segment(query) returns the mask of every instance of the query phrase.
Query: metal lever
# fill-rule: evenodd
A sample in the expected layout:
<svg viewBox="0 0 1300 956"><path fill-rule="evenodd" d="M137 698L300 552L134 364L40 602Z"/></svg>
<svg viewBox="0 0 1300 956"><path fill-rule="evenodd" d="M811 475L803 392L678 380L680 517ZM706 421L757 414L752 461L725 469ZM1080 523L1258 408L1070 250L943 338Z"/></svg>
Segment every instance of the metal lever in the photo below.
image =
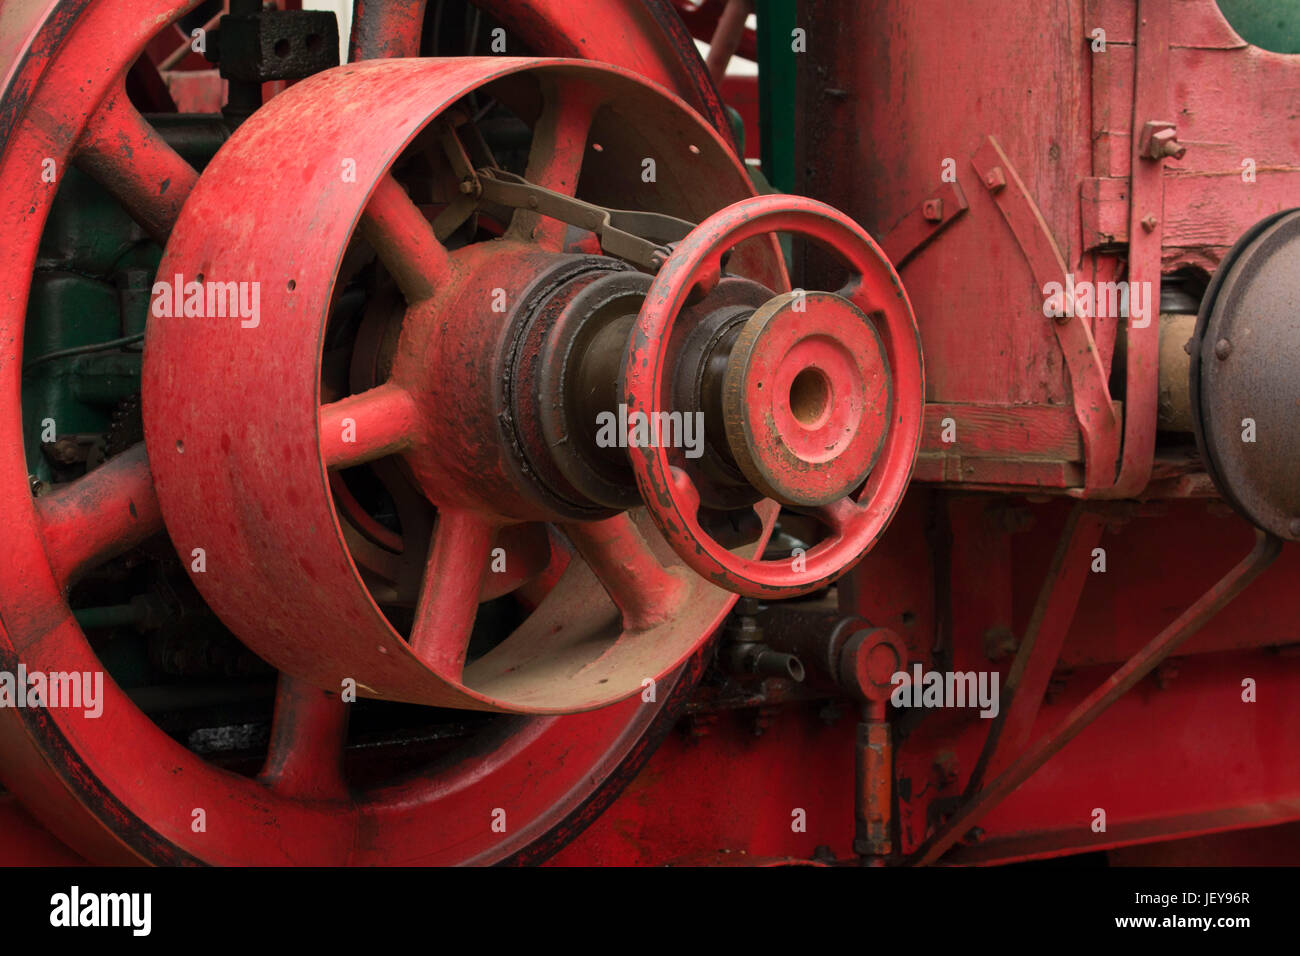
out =
<svg viewBox="0 0 1300 956"><path fill-rule="evenodd" d="M515 209L526 209L595 233L605 254L621 259L652 273L657 271L671 252L670 246L684 238L695 227L692 223L666 215L648 212L608 209L529 183L520 176L498 168L482 168L475 171L480 200Z"/></svg>

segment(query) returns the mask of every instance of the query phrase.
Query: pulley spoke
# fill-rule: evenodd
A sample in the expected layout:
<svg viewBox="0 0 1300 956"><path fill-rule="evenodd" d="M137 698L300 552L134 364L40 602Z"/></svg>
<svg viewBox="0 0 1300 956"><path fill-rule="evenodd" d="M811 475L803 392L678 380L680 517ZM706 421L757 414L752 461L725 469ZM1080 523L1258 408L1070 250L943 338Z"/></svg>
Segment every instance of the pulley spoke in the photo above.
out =
<svg viewBox="0 0 1300 956"><path fill-rule="evenodd" d="M484 517L474 512L445 509L440 512L432 541L410 640L412 650L435 672L448 679L458 680L463 670L467 647L487 572L495 529Z"/></svg>
<svg viewBox="0 0 1300 956"><path fill-rule="evenodd" d="M79 479L38 500L36 504L46 551L56 579L65 587L81 572L129 549L163 528L162 517L154 488L144 444L140 443Z"/></svg>
<svg viewBox="0 0 1300 956"><path fill-rule="evenodd" d="M524 179L534 185L570 196L575 196L582 168L588 138L595 113L603 99L599 91L585 85L571 84L561 88L554 84L545 84L543 110L534 127L531 147ZM520 239L530 239L548 249L562 250L568 226L564 223L544 216L535 211L523 209L515 211L508 234Z"/></svg>
<svg viewBox="0 0 1300 956"><path fill-rule="evenodd" d="M355 0L348 54L349 63L363 60L418 56L422 28L425 16L426 0Z"/></svg>
<svg viewBox="0 0 1300 956"><path fill-rule="evenodd" d="M626 512L607 519L566 525L564 530L622 613L625 627L628 631L645 630L670 616L678 607L686 589L685 581L667 572L654 555Z"/></svg>
<svg viewBox="0 0 1300 956"><path fill-rule="evenodd" d="M428 299L438 287L446 282L450 273L450 263L447 249L437 240L432 226L403 188L390 173L381 178L369 200L361 221L361 232L375 249L410 304Z"/></svg>
<svg viewBox="0 0 1300 956"><path fill-rule="evenodd" d="M342 762L347 727L349 703L344 701L341 690L323 690L283 673L278 680L271 737L267 759L259 779L283 797L310 800L346 800L347 791Z"/></svg>
<svg viewBox="0 0 1300 956"><path fill-rule="evenodd" d="M402 451L410 445L417 431L419 420L418 408L410 393L399 385L388 383L323 406L320 411L320 441L322 454L329 468L346 468Z"/></svg>
<svg viewBox="0 0 1300 956"><path fill-rule="evenodd" d="M551 563L553 551L546 525L539 523L526 523L503 529L496 539L496 545L502 549L500 562L490 562L490 573L486 577L480 600L488 600L511 592L537 578Z"/></svg>

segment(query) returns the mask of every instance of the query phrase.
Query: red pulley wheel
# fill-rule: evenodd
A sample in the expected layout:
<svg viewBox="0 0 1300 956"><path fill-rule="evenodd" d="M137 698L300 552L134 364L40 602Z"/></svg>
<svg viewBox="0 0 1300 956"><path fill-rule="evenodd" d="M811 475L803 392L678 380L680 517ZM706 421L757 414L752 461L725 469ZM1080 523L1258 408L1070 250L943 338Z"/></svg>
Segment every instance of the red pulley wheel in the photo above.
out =
<svg viewBox="0 0 1300 956"><path fill-rule="evenodd" d="M924 400L924 374L918 333L909 300L887 257L861 227L839 211L808 198L780 195L742 200L712 215L684 238L660 270L637 319L626 360L626 399L630 419L637 412L654 422L663 412L668 381L668 344L676 317L693 293L708 293L721 278L723 254L740 243L771 232L800 233L837 255L850 268L850 281L836 293L801 291L778 295L756 311L743 328L729 356L724 389L727 441L739 467L754 486L782 504L809 510L830 532L810 550L777 561L743 557L729 552L706 532L700 518L700 495L687 472L673 465L665 447L631 447L630 455L640 492L655 523L685 563L721 587L754 598L784 598L810 593L838 579L877 542L895 512L909 481L920 438Z"/></svg>

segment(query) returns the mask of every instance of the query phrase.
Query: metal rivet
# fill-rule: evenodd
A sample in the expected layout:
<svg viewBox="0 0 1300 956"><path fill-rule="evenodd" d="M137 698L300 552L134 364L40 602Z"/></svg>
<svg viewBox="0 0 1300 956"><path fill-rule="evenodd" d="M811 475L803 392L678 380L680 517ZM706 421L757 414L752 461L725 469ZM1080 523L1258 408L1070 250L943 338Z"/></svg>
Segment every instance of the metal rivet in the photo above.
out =
<svg viewBox="0 0 1300 956"><path fill-rule="evenodd" d="M1225 338L1221 338L1216 343L1214 347L1214 353L1218 359L1223 360L1229 356L1232 350L1232 343Z"/></svg>

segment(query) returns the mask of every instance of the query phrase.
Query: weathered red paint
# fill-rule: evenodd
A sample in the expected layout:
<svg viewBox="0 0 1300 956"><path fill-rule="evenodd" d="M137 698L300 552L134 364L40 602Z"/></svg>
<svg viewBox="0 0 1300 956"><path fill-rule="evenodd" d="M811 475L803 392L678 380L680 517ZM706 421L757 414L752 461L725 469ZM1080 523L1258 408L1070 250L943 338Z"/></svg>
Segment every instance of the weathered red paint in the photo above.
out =
<svg viewBox="0 0 1300 956"><path fill-rule="evenodd" d="M569 90L601 90L576 102L589 126L598 108L638 115L666 151L682 136L699 140L691 157L713 173L714 187L744 192L743 175L719 138L699 120L678 120L664 95L618 71L568 60L459 59L366 61L299 82L247 120L205 171L173 230L159 275L204 276L207 282L257 282L261 289L261 320L235 316L158 319L149 328L143 385L146 444L169 533L182 554L204 548L208 564L193 580L210 605L264 660L319 688L352 678L363 695L427 704L532 713L572 712L613 703L672 672L699 645L733 598L663 562L626 517L622 551L581 550L614 602L593 601L590 573L575 564L549 600L503 644L467 667L465 653L498 528L557 516L531 503L502 441L494 441L509 328L491 303L528 301L534 276L566 261L560 254L514 239L448 252L387 166L440 112L483 84L503 100L532 80L545 92L540 115L573 108ZM401 452L424 495L440 509L409 643L389 625L356 569L335 517L326 467L365 460ZM320 409L320 353L337 271L357 221L406 297L406 312L389 382ZM261 170L256 161L293 140L314 159L306 169ZM231 199L259 187L288 203L267 202L251 216ZM622 638L609 646L592 638L622 612ZM626 571L652 567L674 586L660 589ZM300 187L320 197L322 205L303 207L295 198ZM617 158L620 142L602 134L604 158ZM350 159L359 171L356 183L339 174ZM313 616L321 623L306 631L300 622Z"/></svg>
<svg viewBox="0 0 1300 956"><path fill-rule="evenodd" d="M266 782L249 780L207 764L167 737L109 680L101 723L64 711L5 711L0 717L0 775L49 828L93 860L172 862L458 862L532 858L573 835L573 822L602 808L664 730L655 720L681 706L699 662L663 678L651 706L638 700L585 717L543 718L513 724L461 760L339 804L314 799L331 788L310 754L328 755L338 726L334 716L313 713L313 694L285 685ZM105 50L118 57L116 72L125 71L154 31L188 5L138 2L125 18L120 4L64 5L38 29L47 10L24 8L22 26L5 19L6 51L17 58L6 63L0 169L9 228L0 255L7 275L28 275L53 190L38 175L45 157L62 164L76 147L96 104L112 87L116 69L104 67ZM7 413L1 424L5 482L12 490L0 505L11 544L0 558L1 665L11 670L19 659L32 668L98 668L64 601L60 590L81 565L158 527L144 456L131 454L37 508L28 493L17 414ZM26 285L16 282L0 307L5 353L0 362L3 394L17 397ZM511 792L514 822L503 840L478 810L503 799L489 794L517 772L523 776L499 792ZM223 821L220 837L194 833L187 808L197 806ZM693 610L716 619L731 598L695 604ZM593 579L580 603L591 608L600 589ZM146 148L135 155L145 171L156 157ZM442 817L462 822L461 828L429 824ZM131 741L131 759L122 761L120 743ZM170 215L152 220L169 229ZM707 634L709 621L692 626ZM145 206L154 200L138 189ZM50 539L42 545L42 521Z"/></svg>
<svg viewBox="0 0 1300 956"><path fill-rule="evenodd" d="M736 862L855 858L854 819L891 822L892 859L974 864L1072 853L1300 819L1300 669L1294 620L1300 553L1291 545L1219 614L1231 561L1250 546L1250 526L1228 511L1195 459L1164 445L1154 429L1154 336L1105 316L1056 324L1042 315L1042 284L1066 275L1153 282L1184 265L1210 271L1248 226L1293 201L1300 158L1283 117L1296 112L1296 60L1244 46L1209 1L1081 0L1042 12L1008 0L969 6L876 0L848 6L810 0L801 9L809 35L801 163L806 190L863 222L893 257L915 309L929 377L917 424L922 455L888 532L838 586L844 616L896 631L909 664L1000 673L1013 689L997 724L965 712L893 713L856 742L856 717L774 689L748 707L710 714L708 693L693 698L689 734L672 735L618 801L613 798L683 708L704 657L660 683L660 706L621 703L584 715L523 719L444 769L344 797L337 768L343 712L335 700L283 676L270 759L259 782L220 771L170 740L113 686L100 723L60 712L0 712L0 774L26 809L1 799L12 862L75 859L26 823L28 812L89 860L164 862L535 862L590 823L555 863ZM27 494L16 405L27 285L52 193L38 182L41 160L80 158L155 236L170 233L194 178L115 90L154 28L191 4L99 1L0 7L0 212L0 275L18 278L0 300L0 527L0 668L98 666L61 596L80 569L163 527L149 459L134 451L35 502ZM571 2L487 0L481 5L537 52L605 58L670 87L722 129L726 124L708 76L664 2L606 4L598 16ZM535 556L516 580L530 602L615 606L641 624L706 632L717 614L691 614L676 560L649 523L574 524L578 554L616 573L572 583L588 562ZM421 390L383 387L334 403L304 402L300 427L313 455L308 483L266 479L249 502L335 527L327 469L406 449L420 428ZM390 181L376 180L372 200L351 214L386 252L411 299L431 300L456 267L441 257ZM451 532L429 563L463 619L491 589L455 556L483 553L485 489L472 489L442 516ZM420 3L361 4L354 45L368 57L415 53ZM528 168L549 185L574 180L575 114L553 114L553 152ZM602 202L683 207L696 183L662 181L654 189L619 183ZM1142 127L1173 120L1186 154L1143 159ZM325 150L267 146L258 169L337 159ZM224 823L221 841L192 833L181 808L201 804ZM511 793L511 832L493 835L483 813ZM455 670L463 647L421 645L434 670ZM1069 517L1067 503L1025 499L1026 492L1104 498ZM359 447L332 437L347 417L371 422ZM555 254L563 232L545 219L524 230ZM325 508L297 513L284 492L309 487ZM304 260L317 254L323 237L297 227ZM229 196L233 217L266 185ZM1096 26L1107 30L1105 55L1089 46ZM690 550L699 540L677 526L673 543ZM1258 701L1242 701L1242 679L1259 683ZM857 851L884 858L882 833ZM1254 159L1258 182L1240 178L1242 157ZM523 266L502 242L501 272ZM941 180L943 159L954 158L959 182ZM1095 807L1108 810L1104 833L1090 827ZM1106 549L1106 573L1094 570L1094 546ZM947 418L958 424L955 444L941 438ZM1124 370L1123 389L1107 386L1114 365ZM874 756L893 751L889 779Z"/></svg>

